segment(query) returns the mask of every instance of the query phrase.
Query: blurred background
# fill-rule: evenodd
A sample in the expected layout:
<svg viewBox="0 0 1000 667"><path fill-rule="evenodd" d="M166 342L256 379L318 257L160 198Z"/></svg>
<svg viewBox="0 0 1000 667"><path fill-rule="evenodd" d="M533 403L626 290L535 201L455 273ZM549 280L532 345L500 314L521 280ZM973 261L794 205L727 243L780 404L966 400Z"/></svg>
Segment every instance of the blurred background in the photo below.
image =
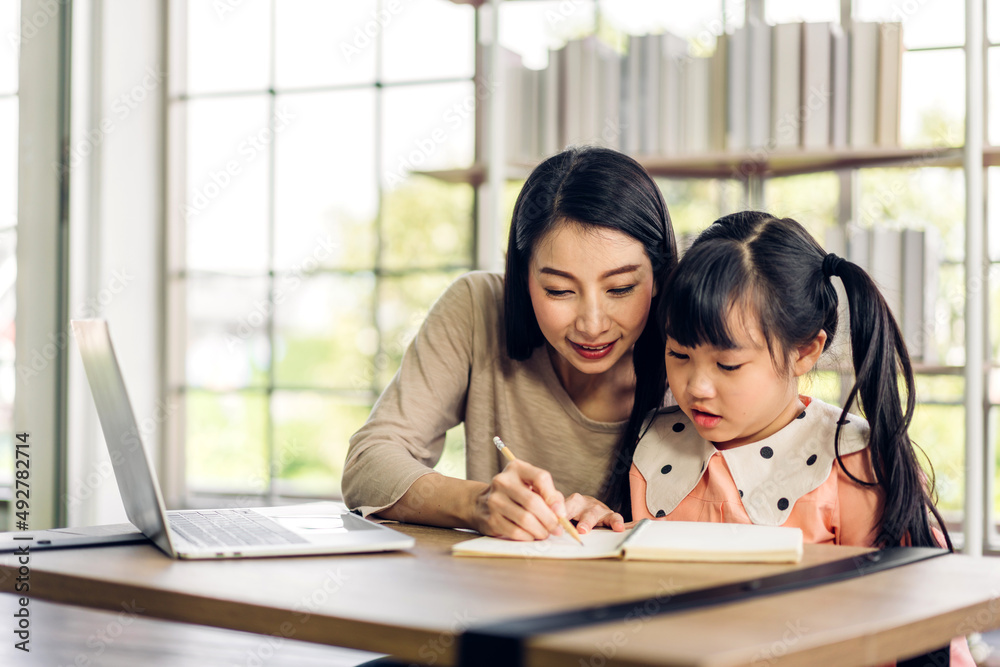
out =
<svg viewBox="0 0 1000 667"><path fill-rule="evenodd" d="M108 318L142 432L171 508L338 497L348 437L360 427L434 300L455 277L471 269L500 270L511 208L528 169L546 150L515 154L536 107L520 82L556 66L566 45L586 40L625 62L640 36L670 33L681 40L684 59L709 59L748 23L901 23L897 134L890 146L738 149L727 146L668 154L630 145L619 131L587 138L635 153L658 178L679 235L693 234L721 215L750 205L802 221L824 245L874 228L921 230L934 240L917 380L917 410L912 433L933 466L941 507L959 534L968 515L985 528L978 541L988 553L1000 549L996 527L1000 398L1000 171L1000 86L978 85L985 98L983 215L966 215L968 173L961 160L967 120L965 4L959 0L680 1L516 0L485 4L444 0L79 0L70 2L0 2L0 449L0 504L10 509L15 433L31 433L36 527L118 522L125 519L74 343L65 333L69 317ZM980 333L985 359L979 433L967 438L966 285L986 310ZM1000 82L1000 0L985 0L985 82ZM837 358L812 375L803 391L838 403L847 386ZM463 476L461 428L451 431L440 471ZM965 456L971 439L983 464L969 502ZM969 224L986 227L981 259L966 257ZM547 141L556 150L577 139L559 127ZM739 168L749 157L766 169L751 174Z"/></svg>

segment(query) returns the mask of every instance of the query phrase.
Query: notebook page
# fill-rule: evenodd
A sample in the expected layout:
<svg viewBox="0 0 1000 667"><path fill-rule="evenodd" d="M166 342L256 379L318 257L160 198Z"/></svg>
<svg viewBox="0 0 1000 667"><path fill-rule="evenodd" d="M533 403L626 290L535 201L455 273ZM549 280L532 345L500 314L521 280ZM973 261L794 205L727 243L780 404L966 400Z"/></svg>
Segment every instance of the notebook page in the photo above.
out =
<svg viewBox="0 0 1000 667"><path fill-rule="evenodd" d="M598 529L581 535L583 547L565 533L558 536L550 536L547 540L525 542L489 537L480 537L453 545L452 550L453 555L460 556L533 558L550 559L587 559L614 558L620 555L622 541L630 532L624 533Z"/></svg>
<svg viewBox="0 0 1000 667"><path fill-rule="evenodd" d="M746 524L670 521L654 521L646 519L642 521L633 529L633 533L623 546L624 558L635 560L729 562L797 562L801 560L803 538L801 529L787 527Z"/></svg>

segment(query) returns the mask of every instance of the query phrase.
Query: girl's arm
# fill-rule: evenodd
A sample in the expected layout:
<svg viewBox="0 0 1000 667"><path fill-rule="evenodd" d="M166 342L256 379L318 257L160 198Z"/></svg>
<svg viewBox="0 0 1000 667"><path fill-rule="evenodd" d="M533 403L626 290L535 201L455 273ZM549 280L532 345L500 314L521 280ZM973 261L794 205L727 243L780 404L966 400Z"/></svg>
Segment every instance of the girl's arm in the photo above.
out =
<svg viewBox="0 0 1000 667"><path fill-rule="evenodd" d="M882 492L880 487L861 485L850 478L835 461L833 470L838 476L838 485L840 528L837 544L848 546L872 546L877 535L882 508ZM866 482L874 482L875 478L872 467L868 448L842 457L842 461L849 472L855 477Z"/></svg>

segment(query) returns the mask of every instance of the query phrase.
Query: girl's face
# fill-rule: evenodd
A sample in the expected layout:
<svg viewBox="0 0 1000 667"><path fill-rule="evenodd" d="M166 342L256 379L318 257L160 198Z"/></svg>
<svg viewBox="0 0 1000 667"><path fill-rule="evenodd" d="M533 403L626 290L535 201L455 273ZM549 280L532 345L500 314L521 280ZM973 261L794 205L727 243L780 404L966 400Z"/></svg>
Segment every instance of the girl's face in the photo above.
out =
<svg viewBox="0 0 1000 667"><path fill-rule="evenodd" d="M810 370L821 353L826 337L822 331L812 343L796 350L790 358L787 371L782 374L776 369L762 333L754 318L743 318L736 308L729 316L729 328L737 345L734 349L722 349L709 345L684 347L671 337L667 337L665 360L668 383L681 409L691 420L702 437L725 449L755 442L774 434L789 423L801 412L802 406L798 396L798 377Z"/></svg>
<svg viewBox="0 0 1000 667"><path fill-rule="evenodd" d="M621 361L632 347L644 328L655 291L651 263L640 242L620 231L597 227L588 228L568 221L558 224L537 242L528 270L529 293L541 333L566 364L557 363L557 370L564 374L573 370L590 375L604 373Z"/></svg>

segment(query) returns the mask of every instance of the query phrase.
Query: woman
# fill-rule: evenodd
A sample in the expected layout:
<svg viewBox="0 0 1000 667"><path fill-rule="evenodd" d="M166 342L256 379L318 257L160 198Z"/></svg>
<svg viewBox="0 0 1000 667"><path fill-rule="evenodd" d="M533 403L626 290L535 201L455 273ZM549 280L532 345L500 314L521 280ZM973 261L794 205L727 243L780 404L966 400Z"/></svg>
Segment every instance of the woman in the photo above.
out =
<svg viewBox="0 0 1000 667"><path fill-rule="evenodd" d="M343 477L344 502L364 514L414 523L472 528L484 534L529 541L560 533L557 514L576 520L579 533L601 525L623 530L623 517L595 498L608 475L616 443L623 438L635 442L643 416L661 400L646 398L652 404L632 412L633 396L664 396L663 336L648 316L657 301L657 287L677 262L675 240L667 207L655 183L638 163L619 152L594 146L568 149L542 163L529 176L515 204L504 276L477 271L459 278L437 301L405 355L400 369L375 406L366 424L352 437ZM465 422L467 480L447 477L431 470L441 454L447 429ZM491 441L500 436L521 459L507 464Z"/></svg>

